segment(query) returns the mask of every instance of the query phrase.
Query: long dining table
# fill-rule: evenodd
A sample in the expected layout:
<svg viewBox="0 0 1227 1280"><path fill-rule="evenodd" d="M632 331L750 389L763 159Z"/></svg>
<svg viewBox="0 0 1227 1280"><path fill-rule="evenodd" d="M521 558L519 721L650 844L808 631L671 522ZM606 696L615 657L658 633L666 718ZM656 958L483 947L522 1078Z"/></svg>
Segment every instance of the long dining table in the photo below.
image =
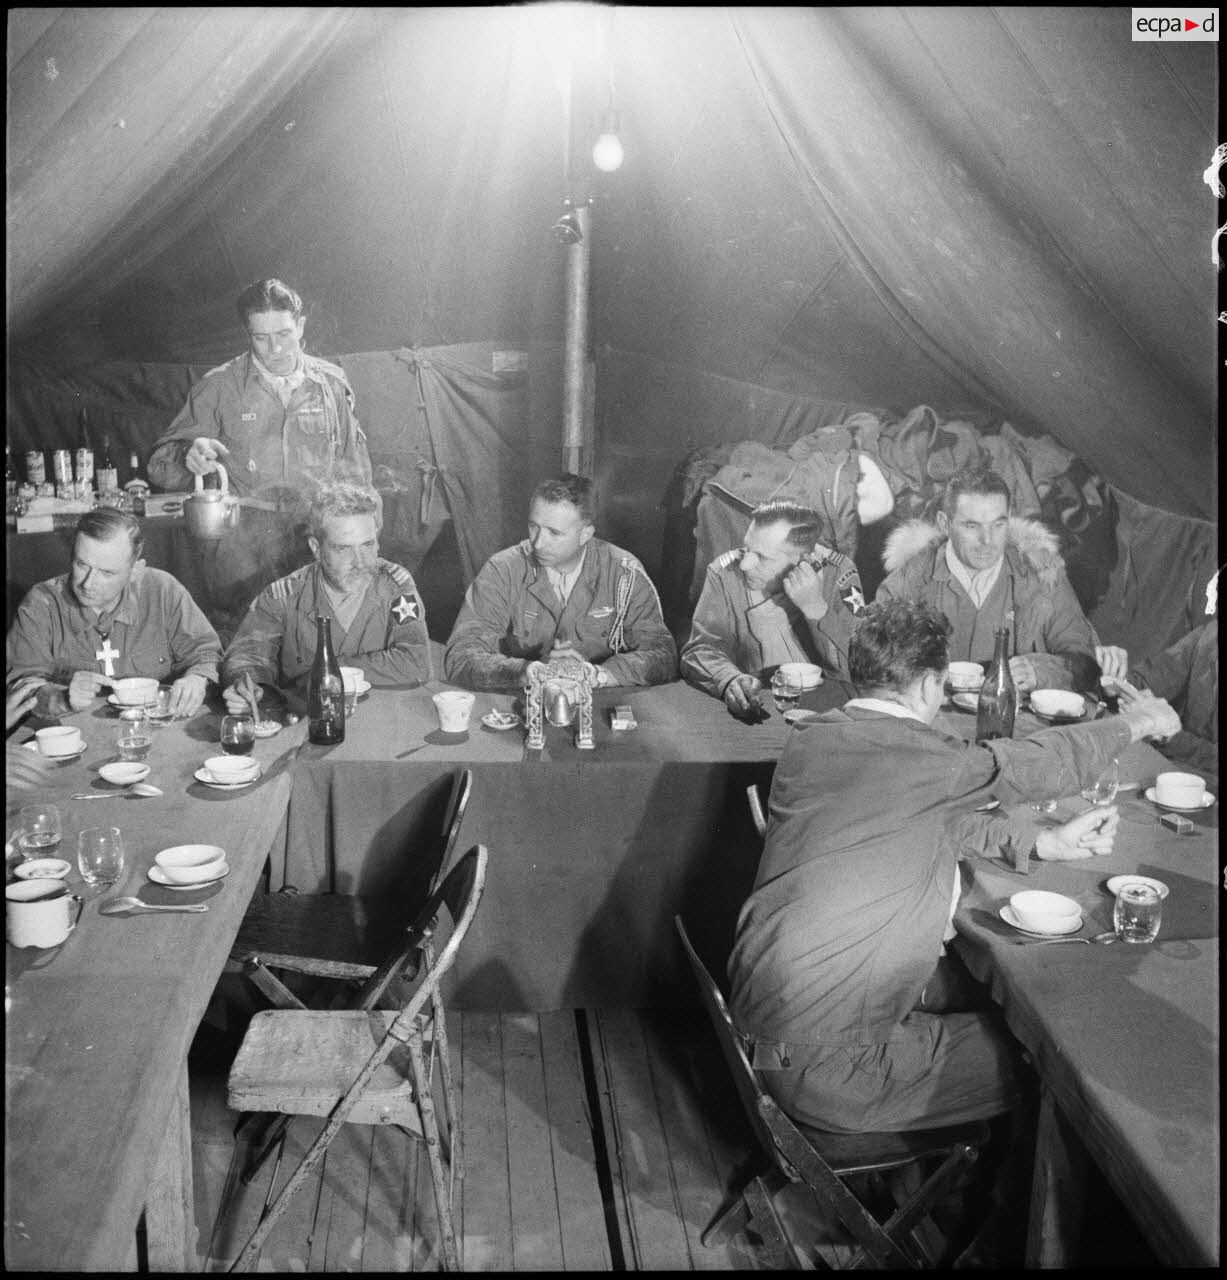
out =
<svg viewBox="0 0 1227 1280"><path fill-rule="evenodd" d="M303 893L355 893L406 909L434 869L421 851L438 848L437 827L454 771L472 768L475 782L459 844L487 843L491 856L486 896L457 970L452 999L459 1008L519 1010L676 1004L693 998L688 972L675 953L670 917L680 911L705 955L726 954L739 908L752 884L761 845L750 819L745 787L767 787L790 728L776 712L757 725L733 720L720 702L683 684L596 693L595 747L581 750L571 729L548 727L543 749L528 748L522 726L501 732L482 723L483 714L513 709L513 695L478 693L467 734L441 733L430 695L448 686L437 682L413 689L374 689L359 700L342 745L311 747L300 722L255 745L265 776L251 789L219 793L192 776L217 739L215 710L158 731L150 759L163 799L69 801L71 792L98 789L97 764L112 757L117 720L106 705L68 719L82 726L88 747L82 759L57 766L50 795L65 808L65 852L85 824L118 823L129 837L129 866L115 893L137 892L150 902L208 900L207 916L100 917L93 893L70 940L52 952L8 951L6 1259L12 1267L91 1270L131 1268L136 1226L144 1215L151 1267L172 1270L193 1266L185 1056L262 869L272 890L290 882ZM1134 791L1113 857L1059 866L1033 863L1028 879L992 861L971 867L957 923L968 964L989 982L1059 1106L1093 1131L1081 1139L1109 1176L1147 1188L1163 1214L1123 1195L1140 1223L1155 1230L1158 1256L1204 1258L1217 1194L1217 1046L1214 1007L1216 808L1195 816L1195 836L1168 835L1155 808ZM1063 887L1085 903L1088 930L1109 927L1102 879L1117 870L1159 873L1171 887L1161 942L1154 947L1021 946L995 910L1018 886ZM217 887L180 894L144 880L154 853L165 845L202 839L227 848L233 871ZM1139 743L1121 755L1122 778L1147 786L1164 762L1148 745ZM801 701L811 711L842 704L850 689L829 680ZM940 715L937 727L970 738L975 718L952 709ZM608 714L616 704L630 704L638 727L614 731ZM1165 1209L1184 1179L1197 1188L1180 1212ZM1043 727L1022 713L1018 734ZM1093 1033L1113 1019L1115 1040Z"/></svg>
<svg viewBox="0 0 1227 1280"><path fill-rule="evenodd" d="M954 922L960 936L954 945L975 976L988 983L1013 1033L1026 1049L1042 1084L1027 1249L1028 1266L1064 1267L1078 1254L1089 1159L1128 1210L1160 1264L1211 1267L1219 1261L1219 854L1217 804L1187 815L1193 829L1179 835L1160 822L1163 811L1144 795L1156 772L1171 768L1151 746L1139 742L1121 755L1120 827L1111 855L1067 862L1032 862L1025 878L997 859L964 864L965 890ZM1072 896L1082 907L1083 925L1073 937L1092 938L1112 930L1114 897L1106 881L1120 874L1144 874L1166 885L1159 936L1153 945L1054 943L1025 937L1002 919L1000 909L1019 889L1041 888ZM1072 816L1087 804L1077 797L1062 799L1056 819Z"/></svg>
<svg viewBox="0 0 1227 1280"><path fill-rule="evenodd" d="M157 798L123 798L98 776L98 765L116 759L117 713L103 704L64 719L80 727L87 747L79 758L56 763L49 782L29 798L54 803L62 813L61 856L72 864L66 883L83 901L79 922L62 945L44 950L6 946L5 1264L10 1271L197 1270L186 1057L285 812L291 784L290 766L304 735L295 727L255 745L264 776L248 788L227 792L204 786L193 775L205 757L217 753L218 716L209 710L153 733L149 780L165 793ZM225 849L230 874L210 887L176 891L146 878L156 853L170 846L204 841ZM126 864L119 882L105 891L85 885L75 866L78 832L97 825L122 829ZM207 903L207 913L99 914L99 905L122 894L153 904ZM16 808L6 814L6 837L20 825ZM98 799L76 800L73 793L93 793Z"/></svg>

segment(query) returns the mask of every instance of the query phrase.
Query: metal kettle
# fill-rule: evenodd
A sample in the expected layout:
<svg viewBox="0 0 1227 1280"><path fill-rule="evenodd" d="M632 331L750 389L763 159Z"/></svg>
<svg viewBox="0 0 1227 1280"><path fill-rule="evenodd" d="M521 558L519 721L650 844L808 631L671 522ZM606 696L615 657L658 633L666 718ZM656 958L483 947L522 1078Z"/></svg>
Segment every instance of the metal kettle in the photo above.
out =
<svg viewBox="0 0 1227 1280"><path fill-rule="evenodd" d="M572 724L575 716L575 707L568 695L558 682L549 682L543 691L546 718L551 725L562 727Z"/></svg>
<svg viewBox="0 0 1227 1280"><path fill-rule="evenodd" d="M210 541L220 539L226 530L238 528L240 499L229 492L227 471L222 464L216 463L216 470L220 477L220 489L204 488L204 475L197 474L195 478L195 493L184 501L183 510L189 534L198 539Z"/></svg>

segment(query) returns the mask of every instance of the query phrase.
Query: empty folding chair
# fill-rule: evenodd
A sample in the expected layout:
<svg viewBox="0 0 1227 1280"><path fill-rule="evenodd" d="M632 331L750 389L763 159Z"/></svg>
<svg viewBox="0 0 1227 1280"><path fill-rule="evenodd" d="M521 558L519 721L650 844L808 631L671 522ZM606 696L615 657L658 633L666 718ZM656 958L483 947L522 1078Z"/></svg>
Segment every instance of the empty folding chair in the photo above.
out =
<svg viewBox="0 0 1227 1280"><path fill-rule="evenodd" d="M477 844L456 863L412 923L402 941L372 976L361 1008L350 1010L266 1010L254 1016L228 1076L228 1105L236 1110L328 1117L326 1123L280 1191L270 1201L256 1229L231 1270L246 1270L253 1264L276 1221L345 1123L395 1125L426 1145L441 1236L444 1269L460 1269L452 1213L454 1178L463 1176L455 1143L458 1132L441 985L474 918L484 887L488 850ZM376 1005L393 978L403 973L408 961L421 956L416 989L397 1010L379 1010ZM445 1136L439 1132L434 1099L436 1062L445 1118ZM452 925L436 955L435 940L444 907Z"/></svg>
<svg viewBox="0 0 1227 1280"><path fill-rule="evenodd" d="M933 1206L959 1186L989 1135L988 1125L982 1122L934 1130L854 1134L827 1133L792 1121L765 1089L747 1054L747 1040L735 1025L721 991L692 946L680 916L674 916L675 925L718 1040L752 1128L766 1158L762 1167L718 1213L700 1237L706 1246L725 1240L752 1223L778 1265L794 1267L801 1265L774 1204L774 1195L790 1182L808 1187L826 1221L840 1224L857 1242L847 1268L917 1268L935 1263L923 1236L932 1230L927 1220ZM916 1165L922 1175L921 1162L939 1163L883 1222L876 1218L849 1185L849 1179Z"/></svg>

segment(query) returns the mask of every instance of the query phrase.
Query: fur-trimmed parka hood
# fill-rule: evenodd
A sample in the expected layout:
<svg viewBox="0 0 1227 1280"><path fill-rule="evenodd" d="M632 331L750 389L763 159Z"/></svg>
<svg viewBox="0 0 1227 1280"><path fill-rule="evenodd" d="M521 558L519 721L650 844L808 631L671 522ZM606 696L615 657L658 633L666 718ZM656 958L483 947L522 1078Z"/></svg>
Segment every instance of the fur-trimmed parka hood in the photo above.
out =
<svg viewBox="0 0 1227 1280"><path fill-rule="evenodd" d="M1006 553L1012 549L1023 561L1028 569L1050 586L1057 581L1064 568L1057 537L1039 521L1021 517L1010 517ZM929 548L945 542L947 537L934 524L917 519L905 522L888 534L883 553L883 564L889 575Z"/></svg>

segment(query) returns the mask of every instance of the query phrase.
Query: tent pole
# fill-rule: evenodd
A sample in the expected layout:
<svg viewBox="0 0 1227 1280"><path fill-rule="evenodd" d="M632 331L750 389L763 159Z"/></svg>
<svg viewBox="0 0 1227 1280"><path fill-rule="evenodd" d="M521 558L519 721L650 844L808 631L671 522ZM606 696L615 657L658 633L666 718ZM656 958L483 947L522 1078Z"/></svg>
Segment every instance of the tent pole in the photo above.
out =
<svg viewBox="0 0 1227 1280"><path fill-rule="evenodd" d="M562 460L564 470L589 477L593 474L593 425L588 382L588 315L591 217L589 203L576 202L574 210L581 234L580 240L567 246L566 302L564 362Z"/></svg>

